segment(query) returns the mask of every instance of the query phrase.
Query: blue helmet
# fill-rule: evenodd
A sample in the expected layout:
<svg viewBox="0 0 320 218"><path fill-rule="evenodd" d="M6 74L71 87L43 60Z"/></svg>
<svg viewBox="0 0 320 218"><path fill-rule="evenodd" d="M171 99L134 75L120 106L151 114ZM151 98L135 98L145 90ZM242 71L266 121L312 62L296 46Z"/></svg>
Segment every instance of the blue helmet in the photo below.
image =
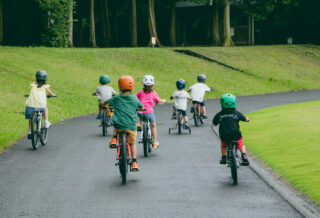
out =
<svg viewBox="0 0 320 218"><path fill-rule="evenodd" d="M184 79L180 79L176 81L176 85L177 89L180 89L178 90L183 89L186 87L186 81Z"/></svg>

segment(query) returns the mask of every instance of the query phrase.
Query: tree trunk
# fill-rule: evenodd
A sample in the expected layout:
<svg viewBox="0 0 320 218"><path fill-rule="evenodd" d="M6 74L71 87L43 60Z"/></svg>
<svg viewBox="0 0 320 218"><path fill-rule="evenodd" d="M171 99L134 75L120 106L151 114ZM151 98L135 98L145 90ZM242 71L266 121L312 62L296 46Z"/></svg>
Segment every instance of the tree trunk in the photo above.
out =
<svg viewBox="0 0 320 218"><path fill-rule="evenodd" d="M220 30L219 13L219 9L218 4L216 4L212 6L212 40L212 44L217 46L220 45Z"/></svg>
<svg viewBox="0 0 320 218"><path fill-rule="evenodd" d="M254 17L252 16L248 16L248 45L254 45Z"/></svg>
<svg viewBox="0 0 320 218"><path fill-rule="evenodd" d="M225 0L224 13L224 39L223 46L233 46L234 44L231 37L230 24L230 4L229 0Z"/></svg>
<svg viewBox="0 0 320 218"><path fill-rule="evenodd" d="M74 46L73 43L73 0L70 0L69 18L69 25L68 36L69 40L68 43L69 47L73 47Z"/></svg>
<svg viewBox="0 0 320 218"><path fill-rule="evenodd" d="M161 44L158 38L156 28L155 12L154 7L154 1L156 0L148 0L148 22L149 26L150 40L149 45L151 45L152 44L151 37L155 37L156 39L156 43L160 48L161 46Z"/></svg>
<svg viewBox="0 0 320 218"><path fill-rule="evenodd" d="M95 25L94 4L94 0L91 0L90 3L90 41L93 48L96 48L97 47L96 43L95 34Z"/></svg>
<svg viewBox="0 0 320 218"><path fill-rule="evenodd" d="M105 43L107 46L111 44L111 40L112 38L111 34L110 21L109 9L108 0L104 0L103 7L104 9L103 24L104 27L103 28L104 33Z"/></svg>
<svg viewBox="0 0 320 218"><path fill-rule="evenodd" d="M172 46L176 46L176 0L171 0L171 18L170 35L170 42Z"/></svg>
<svg viewBox="0 0 320 218"><path fill-rule="evenodd" d="M131 45L132 47L136 47L138 46L137 41L137 23L136 6L136 0L132 0L132 17L131 22L132 20L131 33Z"/></svg>
<svg viewBox="0 0 320 218"><path fill-rule="evenodd" d="M0 44L2 43L3 39L3 8L2 10L3 6L2 0L0 0Z"/></svg>

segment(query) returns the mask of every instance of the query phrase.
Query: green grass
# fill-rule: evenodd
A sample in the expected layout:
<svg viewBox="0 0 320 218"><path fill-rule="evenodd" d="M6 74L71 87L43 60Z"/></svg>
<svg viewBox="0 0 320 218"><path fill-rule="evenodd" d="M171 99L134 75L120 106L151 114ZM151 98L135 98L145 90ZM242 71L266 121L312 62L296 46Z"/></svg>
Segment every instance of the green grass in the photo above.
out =
<svg viewBox="0 0 320 218"><path fill-rule="evenodd" d="M320 118L319 114L320 108L320 100L313 102L292 104L265 109L248 114L250 121L250 125L242 125L241 127L245 137L246 147L260 159L277 172L284 177L299 190L305 193L318 204L320 203L320 145Z"/></svg>
<svg viewBox="0 0 320 218"><path fill-rule="evenodd" d="M290 87L294 90L303 88L304 89L312 89L319 88L320 78L320 46L306 45L302 46L298 45L280 45L276 46L265 46L243 47L232 47L228 48L216 47L204 47L190 48L190 49L203 55L243 70L261 79L273 81L277 81L287 87Z"/></svg>
<svg viewBox="0 0 320 218"><path fill-rule="evenodd" d="M303 89L320 88L319 78L319 68L316 69L316 64L308 64L315 60L313 56L302 59L305 63L305 71L302 71L300 77L308 76L310 72L318 73L313 79L314 83L301 82L297 86L273 80L249 76L199 59L176 53L169 49L136 48L104 49L69 49L37 47L26 48L20 47L0 47L0 127L0 152L27 133L27 122L21 113L25 108L25 99L23 95L29 93L29 85L33 82L36 70L43 69L48 72L48 82L58 98L49 100L49 117L52 122L96 112L97 108L97 100L90 95L98 85L98 79L101 74L108 74L111 78L111 84L117 91L117 80L121 75L128 74L133 76L137 82L135 92L141 88L141 80L144 74L151 74L155 76L156 84L154 88L162 98L168 98L175 89L175 81L180 78L186 79L188 86L196 82L196 76L200 73L204 73L208 76L207 84L216 88L217 92L208 94L209 98L219 96L224 93L230 92L236 95L246 95ZM282 48L280 52L295 55L296 51L291 49L291 46ZM253 49L245 47L225 48L226 51L246 49ZM320 47L304 48L297 47L301 50L319 50ZM230 62L235 58L230 55ZM287 79L292 78L289 73ZM223 48L214 48L222 51ZM291 65L297 64L294 60Z"/></svg>

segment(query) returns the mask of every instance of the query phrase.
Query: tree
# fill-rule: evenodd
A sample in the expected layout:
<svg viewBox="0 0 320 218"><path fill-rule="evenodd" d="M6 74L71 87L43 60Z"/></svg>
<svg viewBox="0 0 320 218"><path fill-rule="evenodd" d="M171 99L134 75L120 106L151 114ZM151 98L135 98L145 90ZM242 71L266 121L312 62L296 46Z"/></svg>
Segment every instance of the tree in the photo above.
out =
<svg viewBox="0 0 320 218"><path fill-rule="evenodd" d="M72 0L70 0L70 4L69 8L70 6L69 13L69 27L68 36L69 40L68 43L69 47L73 47L74 46L73 43L73 15L74 1Z"/></svg>
<svg viewBox="0 0 320 218"><path fill-rule="evenodd" d="M171 18L170 35L170 42L172 46L176 46L176 0L171 0Z"/></svg>
<svg viewBox="0 0 320 218"><path fill-rule="evenodd" d="M224 5L224 28L223 26L224 32L223 30L224 34L223 46L233 46L234 44L231 37L230 24L230 2L229 0L225 0Z"/></svg>
<svg viewBox="0 0 320 218"><path fill-rule="evenodd" d="M103 21L103 32L104 42L106 46L109 46L111 43L112 38L111 33L110 23L109 6L108 0L101 0L102 5L104 10L104 13L102 13Z"/></svg>
<svg viewBox="0 0 320 218"><path fill-rule="evenodd" d="M132 47L136 47L138 46L137 41L137 24L136 7L136 0L132 0L132 4L131 6L132 10L132 14L130 15L132 15L131 19L132 23L131 28L131 45Z"/></svg>
<svg viewBox="0 0 320 218"><path fill-rule="evenodd" d="M94 8L94 0L90 0L90 41L93 48L96 48L97 47L95 33L95 19L94 15L95 17Z"/></svg>
<svg viewBox="0 0 320 218"><path fill-rule="evenodd" d="M149 45L151 45L151 37L155 37L156 39L156 43L160 48L161 46L161 44L158 38L157 33L156 24L155 15L154 4L155 0L148 0L148 23L150 36L150 40Z"/></svg>
<svg viewBox="0 0 320 218"><path fill-rule="evenodd" d="M212 26L211 25L212 33L211 44L216 45L220 45L220 27L219 10L219 6L217 1L216 1L212 4L211 9L211 17L212 21L210 22Z"/></svg>
<svg viewBox="0 0 320 218"><path fill-rule="evenodd" d="M2 7L3 9L2 0L0 0L0 44L2 43L3 39L3 12Z"/></svg>

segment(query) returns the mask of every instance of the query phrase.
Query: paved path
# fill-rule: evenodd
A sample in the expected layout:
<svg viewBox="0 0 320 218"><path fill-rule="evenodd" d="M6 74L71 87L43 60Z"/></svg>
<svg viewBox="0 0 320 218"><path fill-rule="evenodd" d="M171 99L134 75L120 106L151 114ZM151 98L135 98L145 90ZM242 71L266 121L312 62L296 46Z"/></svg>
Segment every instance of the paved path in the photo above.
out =
<svg viewBox="0 0 320 218"><path fill-rule="evenodd" d="M107 148L105 138L101 136L97 121L91 116L66 121L51 127L48 143L45 147L41 147L36 151L31 150L31 142L24 138L17 143L10 151L0 155L0 218L15 217L300 217L301 215L253 172L250 168L242 167L239 174L239 186L233 186L228 168L218 163L220 157L219 140L212 132L210 124L213 115L220 109L218 100L207 101L209 118L204 126L192 128L192 135L168 135L168 127L173 124L170 118L171 105L156 106L156 114L161 145L159 150L153 152L148 158L144 158L142 152L142 145L138 145L140 172L128 174L128 184L122 186L118 168L114 166L115 160L115 151ZM248 112L271 106L296 102L320 99L320 91L304 91L300 92L241 97L238 98L239 108L241 112Z"/></svg>

